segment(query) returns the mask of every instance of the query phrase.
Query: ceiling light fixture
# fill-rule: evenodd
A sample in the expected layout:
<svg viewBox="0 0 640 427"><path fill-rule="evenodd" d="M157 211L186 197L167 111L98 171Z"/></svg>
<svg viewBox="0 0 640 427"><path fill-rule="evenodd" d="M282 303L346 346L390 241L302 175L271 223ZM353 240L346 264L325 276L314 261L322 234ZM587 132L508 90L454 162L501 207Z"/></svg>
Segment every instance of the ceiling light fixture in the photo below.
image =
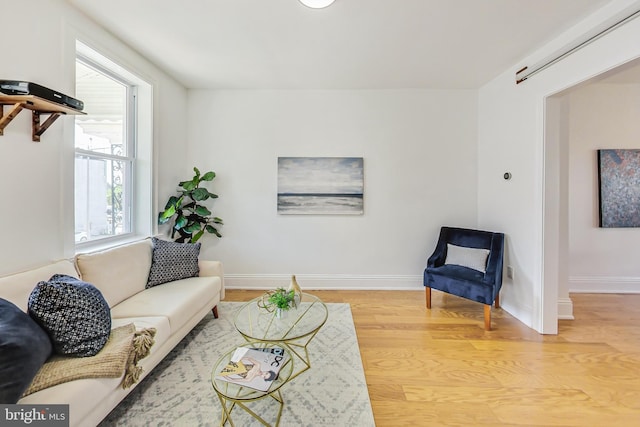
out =
<svg viewBox="0 0 640 427"><path fill-rule="evenodd" d="M326 7L332 4L335 0L299 0L302 4L310 8L317 9L325 8Z"/></svg>

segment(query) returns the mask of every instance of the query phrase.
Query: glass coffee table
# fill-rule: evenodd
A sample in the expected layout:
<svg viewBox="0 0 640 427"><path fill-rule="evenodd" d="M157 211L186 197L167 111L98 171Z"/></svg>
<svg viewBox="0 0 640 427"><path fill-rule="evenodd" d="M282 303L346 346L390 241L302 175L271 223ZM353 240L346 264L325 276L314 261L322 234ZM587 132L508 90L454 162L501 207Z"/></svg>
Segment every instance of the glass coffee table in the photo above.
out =
<svg viewBox="0 0 640 427"><path fill-rule="evenodd" d="M262 343L245 343L230 349L214 364L211 375L211 383L220 401L222 408L222 414L220 426L224 426L228 421L232 427L235 425L231 417L232 412L235 407L239 407L260 423L266 426L271 426L264 418L266 414L258 414L255 409L250 407L251 403L269 397L275 400L278 404L274 426L278 426L280 421L284 405L284 401L281 392L281 388L292 378L293 368L293 361L291 355L286 349L284 350L287 356L287 361L280 370L268 390L264 391L259 390L220 379L219 375L223 368L228 365L232 355L234 354L238 347L259 348L265 348L276 347L275 345Z"/></svg>
<svg viewBox="0 0 640 427"><path fill-rule="evenodd" d="M319 298L307 293L302 293L301 301L296 308L292 308L284 312L282 317L278 317L274 311L267 311L261 304L263 296L258 297L250 301L240 308L234 319L234 324L239 333L248 341L252 341L264 343L282 345L298 360L303 363L295 363L294 366L302 366L294 371L290 379L293 379L311 367L308 349L308 345L328 319L328 310L326 306Z"/></svg>

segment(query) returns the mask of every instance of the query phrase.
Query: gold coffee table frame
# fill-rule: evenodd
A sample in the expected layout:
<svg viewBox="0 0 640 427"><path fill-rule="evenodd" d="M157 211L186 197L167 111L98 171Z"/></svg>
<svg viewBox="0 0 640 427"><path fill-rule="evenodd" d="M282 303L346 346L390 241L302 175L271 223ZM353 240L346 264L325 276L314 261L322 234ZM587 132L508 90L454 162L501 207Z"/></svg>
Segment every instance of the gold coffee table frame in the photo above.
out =
<svg viewBox="0 0 640 427"><path fill-rule="evenodd" d="M259 306L262 296L253 299L241 307L234 317L234 324L239 333L248 341L279 345L284 347L302 363L302 368L293 374L290 380L311 368L311 364L307 346L325 323L328 317L328 310L326 306L319 298L307 293L302 293L301 301L296 308L292 308L284 312L282 318L277 317L275 311L271 312Z"/></svg>
<svg viewBox="0 0 640 427"><path fill-rule="evenodd" d="M273 398L279 405L276 420L274 426L278 426L280 421L284 405L284 401L281 393L281 389L292 377L294 361L291 353L286 349L283 350L289 355L288 360L278 373L278 377L274 380L268 391L262 391L215 378L228 363L236 349L240 347L260 348L267 347L277 347L273 344L254 342L249 342L238 345L224 354L214 365L211 375L211 383L220 401L222 408L222 414L220 426L224 426L228 421L232 427L236 427L231 417L231 413L236 406L240 407L251 416L265 426L271 425L261 416L247 406L247 404L267 397Z"/></svg>

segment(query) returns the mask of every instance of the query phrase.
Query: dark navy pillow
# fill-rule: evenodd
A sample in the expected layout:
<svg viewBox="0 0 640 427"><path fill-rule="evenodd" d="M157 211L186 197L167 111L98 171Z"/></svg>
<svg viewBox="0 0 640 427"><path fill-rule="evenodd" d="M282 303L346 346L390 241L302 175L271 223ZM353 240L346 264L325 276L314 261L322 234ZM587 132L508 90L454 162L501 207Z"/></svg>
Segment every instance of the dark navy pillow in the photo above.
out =
<svg viewBox="0 0 640 427"><path fill-rule="evenodd" d="M30 317L11 302L0 298L0 404L15 404L29 386L35 376L52 352L52 345L46 332Z"/></svg>
<svg viewBox="0 0 640 427"><path fill-rule="evenodd" d="M37 321L48 334L57 353L69 356L85 357L97 354L105 345L109 337L111 329L111 319L109 306L99 290L92 285L71 276L55 274L49 281L42 281L38 283L30 295L28 305L29 315Z"/></svg>

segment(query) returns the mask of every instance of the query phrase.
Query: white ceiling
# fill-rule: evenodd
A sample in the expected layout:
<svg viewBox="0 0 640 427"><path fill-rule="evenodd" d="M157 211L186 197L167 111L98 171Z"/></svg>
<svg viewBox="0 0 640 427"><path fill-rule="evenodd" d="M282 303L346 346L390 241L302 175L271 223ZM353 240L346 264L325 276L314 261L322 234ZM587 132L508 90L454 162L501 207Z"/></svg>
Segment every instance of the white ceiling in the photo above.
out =
<svg viewBox="0 0 640 427"><path fill-rule="evenodd" d="M295 0L66 0L189 88L286 89L389 89L412 88L472 89L480 87L530 53L611 0L339 0L325 9L316 10L305 7Z"/></svg>

